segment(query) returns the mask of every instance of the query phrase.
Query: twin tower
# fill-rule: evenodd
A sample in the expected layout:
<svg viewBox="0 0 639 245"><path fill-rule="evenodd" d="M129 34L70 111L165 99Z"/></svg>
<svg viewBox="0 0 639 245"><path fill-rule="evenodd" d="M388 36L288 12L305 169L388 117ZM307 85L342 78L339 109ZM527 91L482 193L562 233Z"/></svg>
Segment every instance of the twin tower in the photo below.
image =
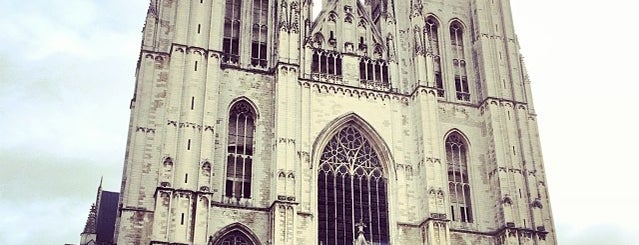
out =
<svg viewBox="0 0 639 245"><path fill-rule="evenodd" d="M117 244L279 245L424 244L434 245L463 244L557 244L528 77L519 51L508 0L323 0L320 15L314 15L312 0L152 0L147 14L137 69L135 91L130 105L131 116L115 236Z"/></svg>

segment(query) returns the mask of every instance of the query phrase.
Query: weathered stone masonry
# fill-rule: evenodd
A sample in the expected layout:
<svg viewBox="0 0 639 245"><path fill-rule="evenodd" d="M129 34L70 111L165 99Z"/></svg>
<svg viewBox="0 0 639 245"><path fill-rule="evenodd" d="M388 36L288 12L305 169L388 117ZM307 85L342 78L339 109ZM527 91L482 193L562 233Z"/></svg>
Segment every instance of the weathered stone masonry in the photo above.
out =
<svg viewBox="0 0 639 245"><path fill-rule="evenodd" d="M378 244L557 244L529 82L515 34L508 0L326 0L314 3L309 0L151 0L145 23L136 77L115 238L118 244L240 244L353 244L359 227L365 240ZM343 159L338 151L331 153L338 165L355 166L373 163L382 170L383 188L336 184L358 173L327 170L336 181L321 185L318 179L325 174L319 167L330 140L346 127L355 128L376 154L362 163L351 155ZM230 120L238 105L246 106L248 118L242 125ZM333 190L353 194L351 200L318 195ZM357 220L352 210L374 210ZM313 16L313 3L323 8L317 17ZM375 202L382 195L387 202Z"/></svg>

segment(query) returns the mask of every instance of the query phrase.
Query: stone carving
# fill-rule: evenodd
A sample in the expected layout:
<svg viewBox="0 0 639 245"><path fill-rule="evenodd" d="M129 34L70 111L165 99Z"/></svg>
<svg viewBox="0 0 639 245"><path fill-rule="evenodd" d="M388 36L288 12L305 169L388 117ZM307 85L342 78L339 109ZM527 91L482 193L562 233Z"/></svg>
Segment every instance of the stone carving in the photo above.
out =
<svg viewBox="0 0 639 245"><path fill-rule="evenodd" d="M188 122L180 122L173 120L168 120L167 123L167 125L171 125L177 128L189 128L196 129L201 132L203 128L205 132L206 131L210 130L213 134L214 130L214 126L210 125L201 125L196 123Z"/></svg>
<svg viewBox="0 0 639 245"><path fill-rule="evenodd" d="M155 134L156 130L156 129L144 127L137 126L139 127L136 128L136 132L140 132L149 133Z"/></svg>

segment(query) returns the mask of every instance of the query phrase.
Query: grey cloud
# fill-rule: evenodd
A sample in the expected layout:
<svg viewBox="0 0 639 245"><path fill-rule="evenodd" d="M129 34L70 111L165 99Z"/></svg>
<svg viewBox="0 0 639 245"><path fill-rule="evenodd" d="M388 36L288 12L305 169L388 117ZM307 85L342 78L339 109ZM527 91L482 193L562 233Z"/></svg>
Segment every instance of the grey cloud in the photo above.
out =
<svg viewBox="0 0 639 245"><path fill-rule="evenodd" d="M78 241L91 204L95 199L96 192L100 176L104 176L105 180L103 186L106 190L119 191L119 180L121 173L121 161L117 159L104 159L100 162L91 159L73 158L48 154L28 149L6 149L0 151L0 157L3 171L0 171L0 232L0 244L62 244Z"/></svg>

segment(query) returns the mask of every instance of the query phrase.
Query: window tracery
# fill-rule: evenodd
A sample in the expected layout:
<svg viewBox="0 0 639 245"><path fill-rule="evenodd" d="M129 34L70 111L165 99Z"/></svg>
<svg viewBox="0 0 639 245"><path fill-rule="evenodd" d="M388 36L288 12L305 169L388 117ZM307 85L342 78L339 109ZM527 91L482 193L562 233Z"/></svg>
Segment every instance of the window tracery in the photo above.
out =
<svg viewBox="0 0 639 245"><path fill-rule="evenodd" d="M237 0L225 0L224 22L222 44L222 63L228 66L245 66L252 69L266 69L269 64L269 51L270 39L269 28L272 14L269 10L271 3L267 0L253 0L249 1Z"/></svg>
<svg viewBox="0 0 639 245"><path fill-rule="evenodd" d="M373 244L385 244L389 243L388 212L386 189L387 183L383 173L380 158L371 144L358 129L350 124L335 134L325 147L320 158L318 178L318 239L323 245L342 244L353 244L357 234L356 225L361 222L366 225L365 238Z"/></svg>
<svg viewBox="0 0 639 245"><path fill-rule="evenodd" d="M254 0L253 7L253 19L251 51L251 65L255 67L259 67L264 68L267 66L267 49L268 27L268 0Z"/></svg>
<svg viewBox="0 0 639 245"><path fill-rule="evenodd" d="M238 231L233 231L221 238L216 244L217 245L252 245L255 244L251 242L251 240L242 233Z"/></svg>
<svg viewBox="0 0 639 245"><path fill-rule="evenodd" d="M381 59L375 60L365 57L360 57L359 68L360 73L359 75L361 83L368 86L379 87L387 87L389 83L388 68L387 62Z"/></svg>
<svg viewBox="0 0 639 245"><path fill-rule="evenodd" d="M255 115L252 106L245 101L241 101L234 104L231 109L229 115L229 122L227 144L227 164L226 177L225 196L231 198L238 200L241 198L251 198L251 181L252 171L253 149L253 137L255 129L254 125Z"/></svg>
<svg viewBox="0 0 639 245"><path fill-rule="evenodd" d="M466 101L470 101L470 95L467 76L466 63L464 53L463 26L458 22L456 21L451 24L450 29L450 37L451 41L453 70L454 76L456 95L457 100Z"/></svg>
<svg viewBox="0 0 639 245"><path fill-rule="evenodd" d="M342 54L338 52L319 49L314 49L312 57L311 70L312 75L314 79L323 80L342 80Z"/></svg>
<svg viewBox="0 0 639 245"><path fill-rule="evenodd" d="M451 209L451 217L453 221L457 221L469 223L473 223L473 218L471 202L469 178L468 177L467 162L468 158L467 153L467 147L465 142L461 135L457 133L452 133L446 140L446 157L448 169L448 179Z"/></svg>
<svg viewBox="0 0 639 245"><path fill-rule="evenodd" d="M429 49L428 51L432 54L434 66L434 76L435 86L437 89L437 97L444 97L445 92L443 84L441 61L440 49L439 40L439 34L438 30L439 28L439 24L437 20L431 16L427 18L425 27L425 31L428 39Z"/></svg>
<svg viewBox="0 0 639 245"><path fill-rule="evenodd" d="M240 37L241 15L241 0L226 0L225 11L224 28L222 50L223 48L224 57L223 61L226 63L238 64L240 55L239 51L240 45Z"/></svg>

